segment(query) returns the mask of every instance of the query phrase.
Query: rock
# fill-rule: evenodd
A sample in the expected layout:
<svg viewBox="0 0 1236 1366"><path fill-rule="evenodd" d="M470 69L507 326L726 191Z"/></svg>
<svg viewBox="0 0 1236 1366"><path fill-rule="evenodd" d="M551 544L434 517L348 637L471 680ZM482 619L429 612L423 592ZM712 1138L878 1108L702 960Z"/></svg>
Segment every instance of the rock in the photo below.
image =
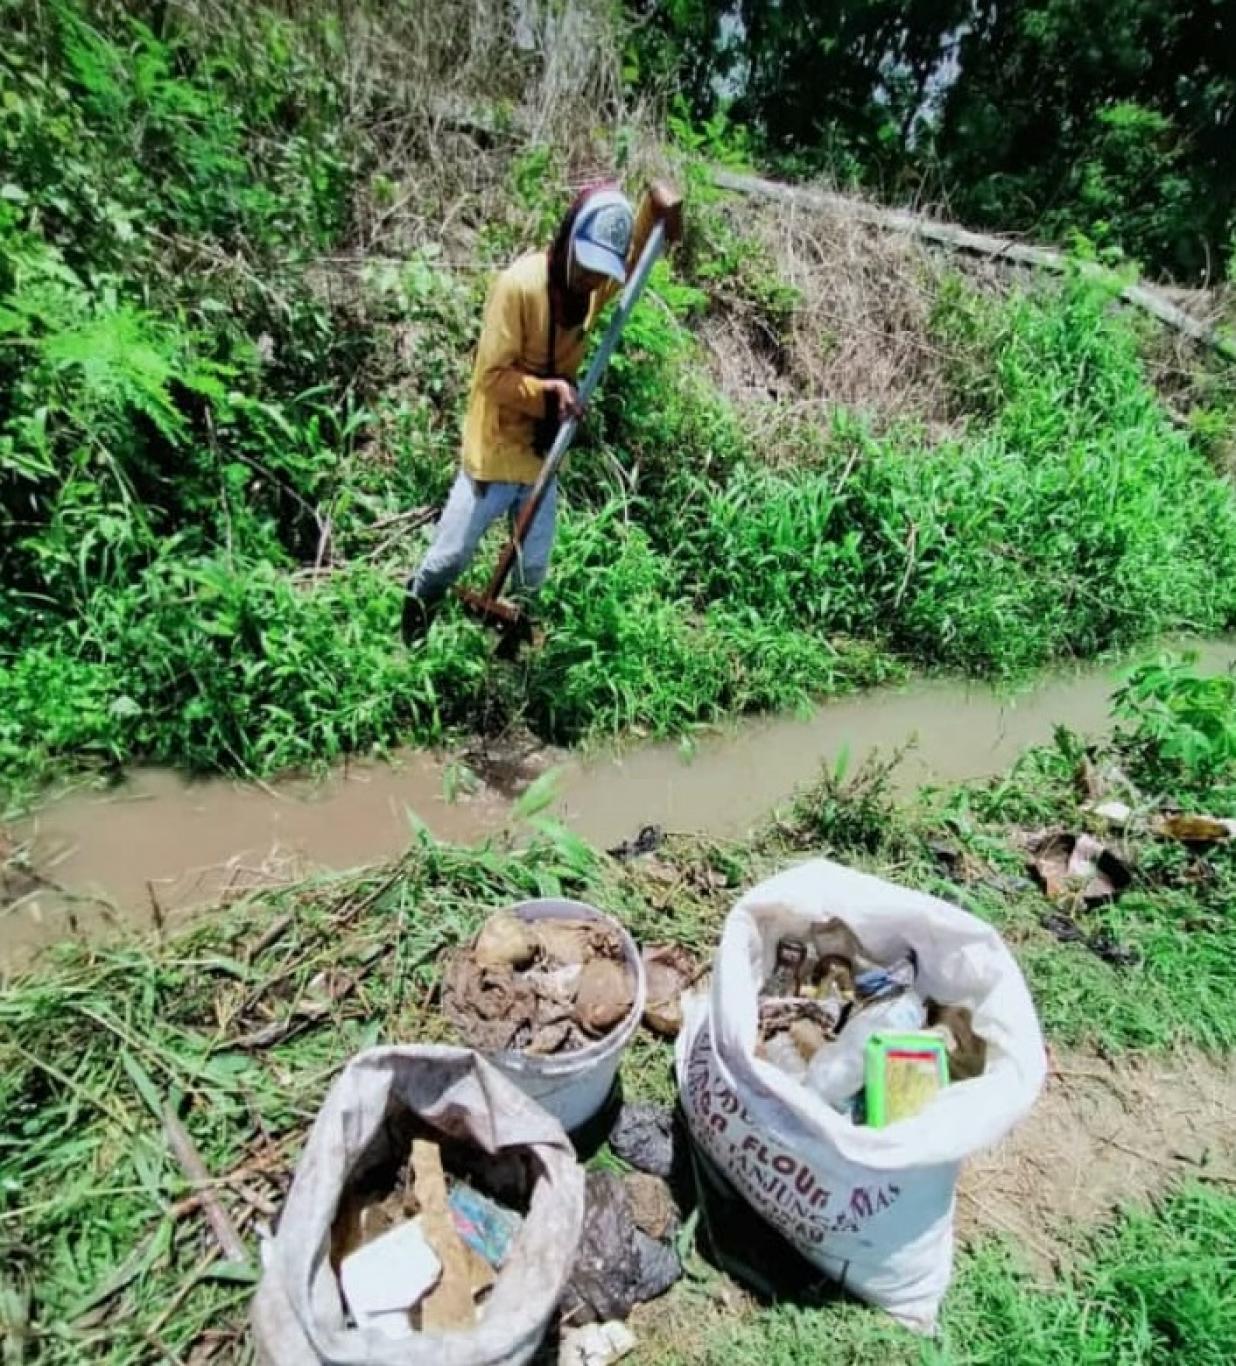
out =
<svg viewBox="0 0 1236 1366"><path fill-rule="evenodd" d="M675 1150L674 1116L670 1107L648 1103L624 1104L609 1137L609 1146L615 1154L639 1170L660 1177L669 1177L673 1169Z"/></svg>
<svg viewBox="0 0 1236 1366"><path fill-rule="evenodd" d="M586 962L581 972L575 1006L575 1019L589 1034L602 1035L621 1022L630 1011L634 1000L634 987L631 975L625 964L609 958L594 958Z"/></svg>
<svg viewBox="0 0 1236 1366"><path fill-rule="evenodd" d="M676 1037L683 1023L681 995L699 976L700 966L692 954L681 945L663 944L644 947L642 954L646 978L646 1002L643 1020L648 1028L666 1037Z"/></svg>
<svg viewBox="0 0 1236 1366"><path fill-rule="evenodd" d="M558 1366L610 1366L631 1352L638 1343L634 1333L622 1322L613 1321L601 1324L590 1324L565 1330L559 1342Z"/></svg>
<svg viewBox="0 0 1236 1366"><path fill-rule="evenodd" d="M665 1238L677 1220L677 1211L668 1185L663 1179L644 1172L627 1173L622 1177L630 1200L633 1219L637 1227L650 1237L659 1240Z"/></svg>
<svg viewBox="0 0 1236 1366"><path fill-rule="evenodd" d="M539 1026L534 1029L531 1039L523 1051L531 1055L549 1055L557 1052L570 1044L573 1032L573 1023L569 1020Z"/></svg>
<svg viewBox="0 0 1236 1366"><path fill-rule="evenodd" d="M588 957L591 944L591 925L586 921L545 918L535 922L535 933L543 955L557 964L565 966L581 966Z"/></svg>
<svg viewBox="0 0 1236 1366"><path fill-rule="evenodd" d="M478 935L472 953L476 964L483 969L522 968L530 965L537 951L537 938L527 924L509 912L499 912L488 919Z"/></svg>

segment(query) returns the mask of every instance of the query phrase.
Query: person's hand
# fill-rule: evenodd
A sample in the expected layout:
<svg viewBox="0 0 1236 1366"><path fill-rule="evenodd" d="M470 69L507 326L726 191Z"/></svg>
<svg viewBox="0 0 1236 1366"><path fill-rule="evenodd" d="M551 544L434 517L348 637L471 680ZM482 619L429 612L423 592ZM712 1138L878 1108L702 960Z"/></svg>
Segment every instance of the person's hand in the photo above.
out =
<svg viewBox="0 0 1236 1366"><path fill-rule="evenodd" d="M649 185L649 195L655 216L664 226L666 240L671 243L680 241L683 234L683 196L669 181L659 180Z"/></svg>
<svg viewBox="0 0 1236 1366"><path fill-rule="evenodd" d="M560 378L543 380L545 396L554 395L557 405L557 411L560 419L582 418L585 406L581 403L575 386L568 381Z"/></svg>

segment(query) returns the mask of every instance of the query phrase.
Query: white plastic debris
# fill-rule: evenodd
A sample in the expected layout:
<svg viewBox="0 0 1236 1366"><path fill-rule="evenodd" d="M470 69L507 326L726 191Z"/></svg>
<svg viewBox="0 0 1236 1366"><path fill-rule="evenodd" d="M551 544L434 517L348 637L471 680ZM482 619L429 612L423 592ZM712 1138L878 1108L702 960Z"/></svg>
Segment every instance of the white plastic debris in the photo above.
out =
<svg viewBox="0 0 1236 1366"><path fill-rule="evenodd" d="M594 1323L566 1330L560 1339L558 1366L607 1366L620 1360L634 1350L638 1340L625 1323L617 1320L599 1324Z"/></svg>
<svg viewBox="0 0 1236 1366"><path fill-rule="evenodd" d="M440 1260L426 1240L419 1217L400 1224L348 1255L340 1264L340 1279L345 1298L359 1328L372 1328L393 1339L411 1336L414 1332L408 1313L438 1281L442 1270Z"/></svg>
<svg viewBox="0 0 1236 1366"><path fill-rule="evenodd" d="M876 1002L855 1014L843 1029L835 1042L827 1044L817 1052L806 1071L806 1085L837 1111L847 1112L854 1097L864 1086L867 1042L873 1035L884 1032L912 1032L922 1028L926 1020L926 1012L922 1000L915 992L907 990L900 995Z"/></svg>
<svg viewBox="0 0 1236 1366"><path fill-rule="evenodd" d="M1133 818L1133 810L1127 803L1117 800L1110 800L1094 805L1089 808L1094 815L1105 821L1111 826L1118 829L1127 827Z"/></svg>

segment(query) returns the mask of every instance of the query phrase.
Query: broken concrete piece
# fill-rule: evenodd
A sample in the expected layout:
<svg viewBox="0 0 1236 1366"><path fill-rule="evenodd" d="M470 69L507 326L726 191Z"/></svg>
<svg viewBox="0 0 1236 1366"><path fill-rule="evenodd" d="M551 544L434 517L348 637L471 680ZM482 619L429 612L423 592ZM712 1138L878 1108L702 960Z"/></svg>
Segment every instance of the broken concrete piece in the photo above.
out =
<svg viewBox="0 0 1236 1366"><path fill-rule="evenodd" d="M420 1218L425 1237L441 1264L442 1274L437 1286L421 1304L421 1324L425 1332L456 1331L472 1327L477 1322L473 1294L473 1273L467 1248L455 1226L450 1209L439 1145L431 1140L413 1139L411 1165L414 1177L414 1190L422 1211Z"/></svg>
<svg viewBox="0 0 1236 1366"><path fill-rule="evenodd" d="M559 1343L558 1366L610 1366L630 1353L638 1343L635 1335L626 1324L616 1320L600 1324L593 1323L565 1330Z"/></svg>
<svg viewBox="0 0 1236 1366"><path fill-rule="evenodd" d="M680 944L663 944L644 947L642 953L646 982L646 1002L643 1021L653 1031L666 1037L675 1037L683 1024L681 995L700 975L700 967L693 955Z"/></svg>
<svg viewBox="0 0 1236 1366"><path fill-rule="evenodd" d="M531 928L523 921L509 912L499 912L488 919L478 935L472 952L474 960L479 967L487 969L524 968L532 962L537 950L537 939Z"/></svg>
<svg viewBox="0 0 1236 1366"><path fill-rule="evenodd" d="M592 958L584 966L581 972L575 1007L575 1019L589 1034L602 1035L622 1021L630 1011L634 1000L634 985L631 974L624 963L608 958Z"/></svg>
<svg viewBox="0 0 1236 1366"><path fill-rule="evenodd" d="M653 1239L664 1239L677 1220L677 1211L668 1184L663 1179L644 1172L627 1173L622 1177L630 1200L633 1220L638 1228Z"/></svg>

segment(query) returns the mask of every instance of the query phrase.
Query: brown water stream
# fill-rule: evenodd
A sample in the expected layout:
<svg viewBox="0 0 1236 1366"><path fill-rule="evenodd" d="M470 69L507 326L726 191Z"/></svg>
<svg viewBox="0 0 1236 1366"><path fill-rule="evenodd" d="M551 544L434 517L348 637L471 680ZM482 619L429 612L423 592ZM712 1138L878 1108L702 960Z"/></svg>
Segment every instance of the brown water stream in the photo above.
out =
<svg viewBox="0 0 1236 1366"><path fill-rule="evenodd" d="M419 751L405 751L392 762L355 762L319 781L285 780L268 787L221 779L191 782L163 770L138 770L117 789L76 792L56 799L9 832L18 843L30 845L32 868L46 884L10 877L0 918L0 968L22 966L41 947L72 935L88 937L182 920L220 898L322 869L344 869L388 858L407 846L411 814L439 838L467 843L496 832L511 819L510 784L560 761L561 781L553 812L586 838L602 846L617 843L646 823L725 836L740 836L845 749L857 763L867 752L914 744L900 771L903 788L988 775L1004 769L1025 746L1047 740L1058 723L1087 734L1104 730L1112 684L1122 667L1114 664L1051 674L1015 694L950 680L924 681L824 704L806 717L758 718L698 740L691 748L657 744L585 756L534 754L506 766L496 781L450 801L461 762ZM1236 640L1198 646L1203 668L1218 670L1236 663Z"/></svg>

